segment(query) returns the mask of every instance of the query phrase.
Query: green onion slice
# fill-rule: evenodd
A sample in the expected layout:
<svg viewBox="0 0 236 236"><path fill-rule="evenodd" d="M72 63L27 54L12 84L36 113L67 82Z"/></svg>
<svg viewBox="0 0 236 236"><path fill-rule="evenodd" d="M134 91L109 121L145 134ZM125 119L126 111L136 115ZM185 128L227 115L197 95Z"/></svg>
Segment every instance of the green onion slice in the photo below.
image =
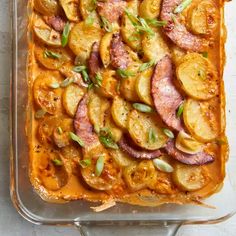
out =
<svg viewBox="0 0 236 236"><path fill-rule="evenodd" d="M112 30L112 25L105 17L101 16L100 15L102 23L102 27L108 32L112 32L113 28Z"/></svg>
<svg viewBox="0 0 236 236"><path fill-rule="evenodd" d="M155 143L157 139L157 136L155 132L151 127L148 132L148 142L151 143Z"/></svg>
<svg viewBox="0 0 236 236"><path fill-rule="evenodd" d="M70 138L74 141L78 143L81 147L84 147L84 143L79 136L78 136L72 132L69 132Z"/></svg>
<svg viewBox="0 0 236 236"><path fill-rule="evenodd" d="M156 168L161 171L170 173L174 171L172 170L174 170L172 166L166 162L162 160L157 158L158 159L153 159L153 163Z"/></svg>
<svg viewBox="0 0 236 236"><path fill-rule="evenodd" d="M62 166L63 165L62 161L58 159L55 159L53 160L52 161L55 166Z"/></svg>
<svg viewBox="0 0 236 236"><path fill-rule="evenodd" d="M82 65L83 66L75 66L73 69L73 71L78 73L82 72L82 71L87 69L86 66Z"/></svg>
<svg viewBox="0 0 236 236"><path fill-rule="evenodd" d="M146 63L143 63L139 68L139 72L142 72L148 69L156 64L155 60L152 60Z"/></svg>
<svg viewBox="0 0 236 236"><path fill-rule="evenodd" d="M81 160L80 159L79 164L82 168L85 168L91 165L91 160L89 159L83 159L85 160Z"/></svg>
<svg viewBox="0 0 236 236"><path fill-rule="evenodd" d="M103 78L102 77L100 73L96 73L95 78L95 82L96 80L95 85L97 87L101 87Z"/></svg>
<svg viewBox="0 0 236 236"><path fill-rule="evenodd" d="M180 104L177 110L177 113L176 114L178 118L182 115L184 108L184 102Z"/></svg>
<svg viewBox="0 0 236 236"><path fill-rule="evenodd" d="M191 4L192 0L183 0L174 10L174 12L175 14L180 13Z"/></svg>
<svg viewBox="0 0 236 236"><path fill-rule="evenodd" d="M67 78L60 83L60 87L64 87L63 88L68 86L74 82L74 78L70 77Z"/></svg>
<svg viewBox="0 0 236 236"><path fill-rule="evenodd" d="M62 47L65 47L67 45L69 36L70 28L70 26L69 22L67 22L64 27L62 35L61 42Z"/></svg>
<svg viewBox="0 0 236 236"><path fill-rule="evenodd" d="M97 160L95 170L95 174L98 178L100 176L104 168L104 157L102 154Z"/></svg>
<svg viewBox="0 0 236 236"><path fill-rule="evenodd" d="M148 113L153 112L153 108L148 105L141 103L133 103L133 107L137 110L141 112Z"/></svg>
<svg viewBox="0 0 236 236"><path fill-rule="evenodd" d="M63 134L63 131L61 127L57 127L57 131L60 135Z"/></svg>
<svg viewBox="0 0 236 236"><path fill-rule="evenodd" d="M163 131L166 136L172 139L174 138L174 135L172 131L166 128L164 128Z"/></svg>
<svg viewBox="0 0 236 236"><path fill-rule="evenodd" d="M37 119L41 119L39 118L45 117L43 116L47 113L44 109L40 109L35 112L35 118Z"/></svg>
<svg viewBox="0 0 236 236"><path fill-rule="evenodd" d="M53 52L46 49L43 54L44 56L44 58L49 58L58 59L62 56L60 54L56 53Z"/></svg>
<svg viewBox="0 0 236 236"><path fill-rule="evenodd" d="M158 27L162 27L166 25L167 25L167 21L160 21L156 19L146 19L147 24L153 26Z"/></svg>
<svg viewBox="0 0 236 236"><path fill-rule="evenodd" d="M121 78L126 78L132 76L136 75L135 74L134 72L122 69L117 69L116 72Z"/></svg>
<svg viewBox="0 0 236 236"><path fill-rule="evenodd" d="M52 82L54 83L49 84L49 87L55 89L59 88L60 86L61 85L57 82Z"/></svg>

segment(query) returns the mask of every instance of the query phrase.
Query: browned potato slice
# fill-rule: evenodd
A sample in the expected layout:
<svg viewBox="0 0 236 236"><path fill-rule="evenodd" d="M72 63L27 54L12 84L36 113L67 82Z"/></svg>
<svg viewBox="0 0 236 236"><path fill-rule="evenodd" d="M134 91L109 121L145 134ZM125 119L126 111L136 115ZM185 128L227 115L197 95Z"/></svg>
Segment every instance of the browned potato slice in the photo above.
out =
<svg viewBox="0 0 236 236"><path fill-rule="evenodd" d="M135 191L137 191L143 189L147 187L153 189L155 186L157 179L157 173L153 164L151 160L146 160L138 163L139 164L135 163L126 167L123 173L124 179L126 183L130 190Z"/></svg>
<svg viewBox="0 0 236 236"><path fill-rule="evenodd" d="M60 88L52 88L53 85L56 84L60 83L61 79L61 78L59 73L53 72L55 73L45 73L41 74L35 79L33 87L33 91L34 99L37 105L45 111L49 113L50 114L56 114L60 112L62 107L61 106L61 97L62 89Z"/></svg>
<svg viewBox="0 0 236 236"><path fill-rule="evenodd" d="M67 184L72 174L72 170L69 162L63 158L63 157L60 153L56 152L53 152L49 153L43 153L40 157L38 168L38 177L44 187L48 190L56 191L57 190L61 188Z"/></svg>
<svg viewBox="0 0 236 236"><path fill-rule="evenodd" d="M69 116L74 117L79 102L82 98L85 92L85 89L83 89L77 85L76 84L72 84L65 88L65 89L63 93L63 107L64 107L66 111Z"/></svg>
<svg viewBox="0 0 236 236"><path fill-rule="evenodd" d="M154 114L142 113L135 110L134 110L128 114L128 130L131 137L136 144L141 147L150 150L155 150L161 148L167 141L167 136L163 133L162 128L159 124L157 118L158 117ZM155 138L150 138L149 132L150 133L151 132L154 134L150 136L155 136Z"/></svg>
<svg viewBox="0 0 236 236"><path fill-rule="evenodd" d="M208 142L214 140L219 135L220 131L220 114L219 101L216 99L211 100L202 102L191 99L189 99L185 102L183 114L184 122L189 131L192 135L194 137L198 140L204 142Z"/></svg>
<svg viewBox="0 0 236 236"><path fill-rule="evenodd" d="M138 15L139 1L140 0L131 0L129 1L128 1L127 5L127 9L133 14L137 16Z"/></svg>
<svg viewBox="0 0 236 236"><path fill-rule="evenodd" d="M75 22L79 20L79 1L77 0L60 0L60 3L64 11L67 18L71 21L75 21Z"/></svg>
<svg viewBox="0 0 236 236"><path fill-rule="evenodd" d="M214 33L217 27L217 23L219 16L219 14L213 1L209 0L204 0L192 6L192 7L188 14L188 24L190 28L191 31L196 34L204 34L202 35L210 34Z"/></svg>
<svg viewBox="0 0 236 236"><path fill-rule="evenodd" d="M218 78L217 71L208 59L197 53L190 53L182 58L176 70L177 77L183 90L190 96L197 99L206 100L212 98L218 94Z"/></svg>
<svg viewBox="0 0 236 236"><path fill-rule="evenodd" d="M149 105L153 105L153 101L151 95L151 77L153 73L153 70L151 69L149 69L143 72L139 75L138 76L136 80L136 91L138 95L140 100L145 103Z"/></svg>
<svg viewBox="0 0 236 236"><path fill-rule="evenodd" d="M80 12L84 20L95 10L96 6L94 1L92 0L80 0Z"/></svg>
<svg viewBox="0 0 236 236"><path fill-rule="evenodd" d="M85 168L81 168L81 171L83 178L87 184L91 187L95 189L102 190L110 190L119 180L120 173L120 169L116 163L112 158L107 151L103 146L99 145L99 146L90 150L89 152L85 153L85 154L83 159L91 160L91 165ZM96 174L96 164L99 157L100 157L102 156L104 161L103 162L104 166L100 175L98 177Z"/></svg>
<svg viewBox="0 0 236 236"><path fill-rule="evenodd" d="M61 121L58 126L55 127L53 133L53 137L54 143L55 143L57 147L61 148L65 147L69 145L71 141L71 139L68 133L73 131L73 120L68 118L64 118L66 119L61 119Z"/></svg>
<svg viewBox="0 0 236 236"><path fill-rule="evenodd" d="M102 79L101 86L97 88L96 87L96 91L103 96L107 97L108 98L112 98L117 95L118 80L115 77L116 74L115 71L111 70L105 70L101 73Z"/></svg>
<svg viewBox="0 0 236 236"><path fill-rule="evenodd" d="M96 131L99 132L100 128L104 127L105 112L110 106L110 104L108 100L99 96L99 95L91 91L89 95L88 112L91 123L94 125Z"/></svg>
<svg viewBox="0 0 236 236"><path fill-rule="evenodd" d="M140 16L146 19L153 19L158 17L160 12L161 4L161 0L143 0L140 5L139 10L139 12Z"/></svg>
<svg viewBox="0 0 236 236"><path fill-rule="evenodd" d="M161 31L157 29L153 29L154 33L155 32L154 36L151 37L147 34L145 34L143 38L142 43L143 52L145 57L148 61L153 60L157 62L158 61L163 58L166 54L169 54L169 49L167 45L162 36Z"/></svg>
<svg viewBox="0 0 236 236"><path fill-rule="evenodd" d="M125 129L127 129L128 123L128 115L132 108L130 104L126 101L120 97L118 96L116 96L113 101L111 109L112 116L116 124L117 125L122 128Z"/></svg>
<svg viewBox="0 0 236 236"><path fill-rule="evenodd" d="M50 46L60 47L61 45L61 34L56 31L50 27L40 18L39 18L35 20L33 24L33 29L35 34L40 41Z"/></svg>
<svg viewBox="0 0 236 236"><path fill-rule="evenodd" d="M141 34L138 33L135 27L130 20L127 15L124 14L122 18L122 22L121 31L122 37L125 43L129 46L134 50L138 51L141 50L142 45L141 42Z"/></svg>
<svg viewBox="0 0 236 236"><path fill-rule="evenodd" d="M186 53L184 50L175 45L174 44L171 48L171 52L172 58L175 64L177 65L185 55Z"/></svg>
<svg viewBox="0 0 236 236"><path fill-rule="evenodd" d="M42 65L48 69L56 70L60 68L63 64L69 62L71 59L72 61L72 57L68 52L68 51L62 48L48 48L43 46L35 45L35 50L34 52L37 59Z"/></svg>
<svg viewBox="0 0 236 236"><path fill-rule="evenodd" d="M51 16L54 15L58 15L59 11L60 8L57 0L34 0L34 7L36 10L37 11L43 15Z"/></svg>
<svg viewBox="0 0 236 236"><path fill-rule="evenodd" d="M106 33L102 38L100 44L100 56L102 61L105 68L110 64L110 46L113 34L114 33Z"/></svg>
<svg viewBox="0 0 236 236"><path fill-rule="evenodd" d="M101 33L101 29L97 27L93 26L88 27L84 22L79 22L81 23L76 24L71 30L69 37L69 43L68 41L69 46L74 53L75 54L80 57L80 62L83 62L83 64L86 64L86 61L89 57L93 43L96 42L100 41L102 35Z"/></svg>
<svg viewBox="0 0 236 236"><path fill-rule="evenodd" d="M119 149L113 150L115 149L109 151L109 152L113 158L120 167L124 167L129 166L136 163L135 159L131 157L127 154Z"/></svg>
<svg viewBox="0 0 236 236"><path fill-rule="evenodd" d="M178 163L178 164L175 165L173 175L173 179L175 183L181 190L186 191L195 191L202 188L208 183L209 179L207 171L201 166L191 166Z"/></svg>

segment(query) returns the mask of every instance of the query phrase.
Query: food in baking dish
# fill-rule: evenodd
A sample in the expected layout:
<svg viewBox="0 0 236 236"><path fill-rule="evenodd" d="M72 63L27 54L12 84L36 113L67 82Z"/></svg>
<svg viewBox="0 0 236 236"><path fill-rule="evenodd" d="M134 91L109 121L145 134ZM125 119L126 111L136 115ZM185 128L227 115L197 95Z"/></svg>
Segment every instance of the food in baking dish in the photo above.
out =
<svg viewBox="0 0 236 236"><path fill-rule="evenodd" d="M197 203L216 192L221 188L225 174L225 165L228 147L225 135L224 94L222 76L224 61L224 29L222 11L223 3L218 0L132 0L128 1L118 0L35 0L29 4L33 10L30 16L29 30L32 36L29 42L28 72L29 88L29 108L27 126L30 150L30 178L34 187L43 198L51 201L62 200L76 200L124 202L139 205L154 206L166 203Z"/></svg>

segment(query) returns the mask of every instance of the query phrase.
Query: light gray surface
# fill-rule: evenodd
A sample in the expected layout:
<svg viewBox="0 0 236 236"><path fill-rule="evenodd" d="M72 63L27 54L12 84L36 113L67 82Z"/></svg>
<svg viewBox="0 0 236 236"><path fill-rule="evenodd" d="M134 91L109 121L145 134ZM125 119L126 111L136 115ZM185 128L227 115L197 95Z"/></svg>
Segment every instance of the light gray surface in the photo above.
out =
<svg viewBox="0 0 236 236"><path fill-rule="evenodd" d="M72 236L79 235L78 231L71 227L57 227L37 226L25 221L16 211L13 207L10 200L9 191L9 132L8 121L9 113L8 115L9 95L9 73L11 66L10 56L11 56L10 38L9 27L10 25L8 0L0 0L0 46L0 119L0 236L55 236L59 235L64 236ZM236 216L225 222L220 224L207 226L185 226L180 229L178 236L200 236L198 235L206 236L227 236L236 235ZM96 232L98 236L102 235L105 236L102 228ZM137 231L136 235L144 235ZM118 236L114 232L113 236Z"/></svg>

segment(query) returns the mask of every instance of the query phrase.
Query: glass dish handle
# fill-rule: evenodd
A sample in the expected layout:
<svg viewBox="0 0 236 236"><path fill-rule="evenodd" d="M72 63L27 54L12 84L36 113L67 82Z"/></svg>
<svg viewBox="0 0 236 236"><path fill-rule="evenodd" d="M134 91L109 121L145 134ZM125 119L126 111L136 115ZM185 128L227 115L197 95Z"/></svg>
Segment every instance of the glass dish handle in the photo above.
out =
<svg viewBox="0 0 236 236"><path fill-rule="evenodd" d="M76 222L75 221L75 225L79 231L80 235L81 236L93 236L108 235L119 236L132 235L141 236L145 235L152 236L156 235L161 236L173 236L177 234L177 232L181 225L181 223L176 223L162 222L154 224L143 223L126 223L103 225L105 224L98 224L94 225L88 224L83 224Z"/></svg>

